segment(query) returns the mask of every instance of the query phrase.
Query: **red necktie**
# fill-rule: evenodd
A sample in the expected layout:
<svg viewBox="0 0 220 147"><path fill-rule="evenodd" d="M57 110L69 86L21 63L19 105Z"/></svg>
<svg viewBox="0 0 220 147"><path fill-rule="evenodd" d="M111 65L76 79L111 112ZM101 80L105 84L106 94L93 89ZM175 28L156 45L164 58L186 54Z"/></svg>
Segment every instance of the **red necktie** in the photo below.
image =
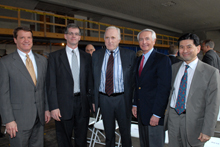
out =
<svg viewBox="0 0 220 147"><path fill-rule="evenodd" d="M145 57L143 55L142 58L139 69L139 78L141 75L141 73L143 69L143 66Z"/></svg>
<svg viewBox="0 0 220 147"><path fill-rule="evenodd" d="M106 75L106 79L105 88L106 94L108 94L110 96L113 92L113 66L114 62L113 53L111 50L111 55L109 57L107 65Z"/></svg>

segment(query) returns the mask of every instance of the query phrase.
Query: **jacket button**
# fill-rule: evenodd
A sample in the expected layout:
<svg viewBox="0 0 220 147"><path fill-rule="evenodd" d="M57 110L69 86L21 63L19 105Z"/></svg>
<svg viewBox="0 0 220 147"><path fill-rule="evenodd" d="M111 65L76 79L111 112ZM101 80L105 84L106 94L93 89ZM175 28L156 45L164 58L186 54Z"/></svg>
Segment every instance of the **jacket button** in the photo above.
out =
<svg viewBox="0 0 220 147"><path fill-rule="evenodd" d="M141 87L138 88L141 89Z"/></svg>

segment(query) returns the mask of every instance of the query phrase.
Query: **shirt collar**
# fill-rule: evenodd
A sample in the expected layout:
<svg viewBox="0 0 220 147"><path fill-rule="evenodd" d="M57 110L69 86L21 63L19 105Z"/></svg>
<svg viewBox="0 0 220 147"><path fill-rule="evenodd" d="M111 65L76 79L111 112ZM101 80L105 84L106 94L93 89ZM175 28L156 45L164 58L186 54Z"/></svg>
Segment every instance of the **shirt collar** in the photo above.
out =
<svg viewBox="0 0 220 147"><path fill-rule="evenodd" d="M113 55L115 55L119 52L119 48L118 46L115 50L111 50L113 51ZM110 55L111 53L111 51L107 49L106 48L106 53Z"/></svg>
<svg viewBox="0 0 220 147"><path fill-rule="evenodd" d="M185 62L183 62L183 66L187 65L194 70L195 70L196 67L198 62L198 56L195 60L188 64Z"/></svg>
<svg viewBox="0 0 220 147"><path fill-rule="evenodd" d="M78 49L78 47L77 47L74 49L73 49L66 45L66 50L68 54L72 54L72 51L76 52L75 53L79 52Z"/></svg>
<svg viewBox="0 0 220 147"><path fill-rule="evenodd" d="M148 59L154 49L153 47L152 49L145 54L142 55L146 58L144 59Z"/></svg>
<svg viewBox="0 0 220 147"><path fill-rule="evenodd" d="M26 53L22 52L21 50L17 49L18 54L23 57L26 57ZM31 49L29 53L28 52L29 57L33 55L33 53Z"/></svg>

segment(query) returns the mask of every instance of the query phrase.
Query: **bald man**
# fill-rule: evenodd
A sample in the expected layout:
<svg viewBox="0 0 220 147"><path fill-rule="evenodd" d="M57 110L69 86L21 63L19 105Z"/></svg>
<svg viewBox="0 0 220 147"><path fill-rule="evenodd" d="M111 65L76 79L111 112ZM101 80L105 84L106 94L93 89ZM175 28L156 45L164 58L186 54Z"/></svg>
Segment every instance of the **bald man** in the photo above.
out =
<svg viewBox="0 0 220 147"><path fill-rule="evenodd" d="M85 53L86 52L90 54L91 54L91 57L92 55L95 50L94 46L92 44L88 44L85 49Z"/></svg>

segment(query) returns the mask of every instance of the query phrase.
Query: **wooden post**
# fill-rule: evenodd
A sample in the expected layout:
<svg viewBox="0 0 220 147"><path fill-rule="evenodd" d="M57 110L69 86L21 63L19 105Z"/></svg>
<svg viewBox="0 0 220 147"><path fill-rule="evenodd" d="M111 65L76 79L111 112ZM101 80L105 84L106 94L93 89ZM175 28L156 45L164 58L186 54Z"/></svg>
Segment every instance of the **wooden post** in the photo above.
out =
<svg viewBox="0 0 220 147"><path fill-rule="evenodd" d="M21 26L20 15L20 9L18 9L18 26Z"/></svg>

